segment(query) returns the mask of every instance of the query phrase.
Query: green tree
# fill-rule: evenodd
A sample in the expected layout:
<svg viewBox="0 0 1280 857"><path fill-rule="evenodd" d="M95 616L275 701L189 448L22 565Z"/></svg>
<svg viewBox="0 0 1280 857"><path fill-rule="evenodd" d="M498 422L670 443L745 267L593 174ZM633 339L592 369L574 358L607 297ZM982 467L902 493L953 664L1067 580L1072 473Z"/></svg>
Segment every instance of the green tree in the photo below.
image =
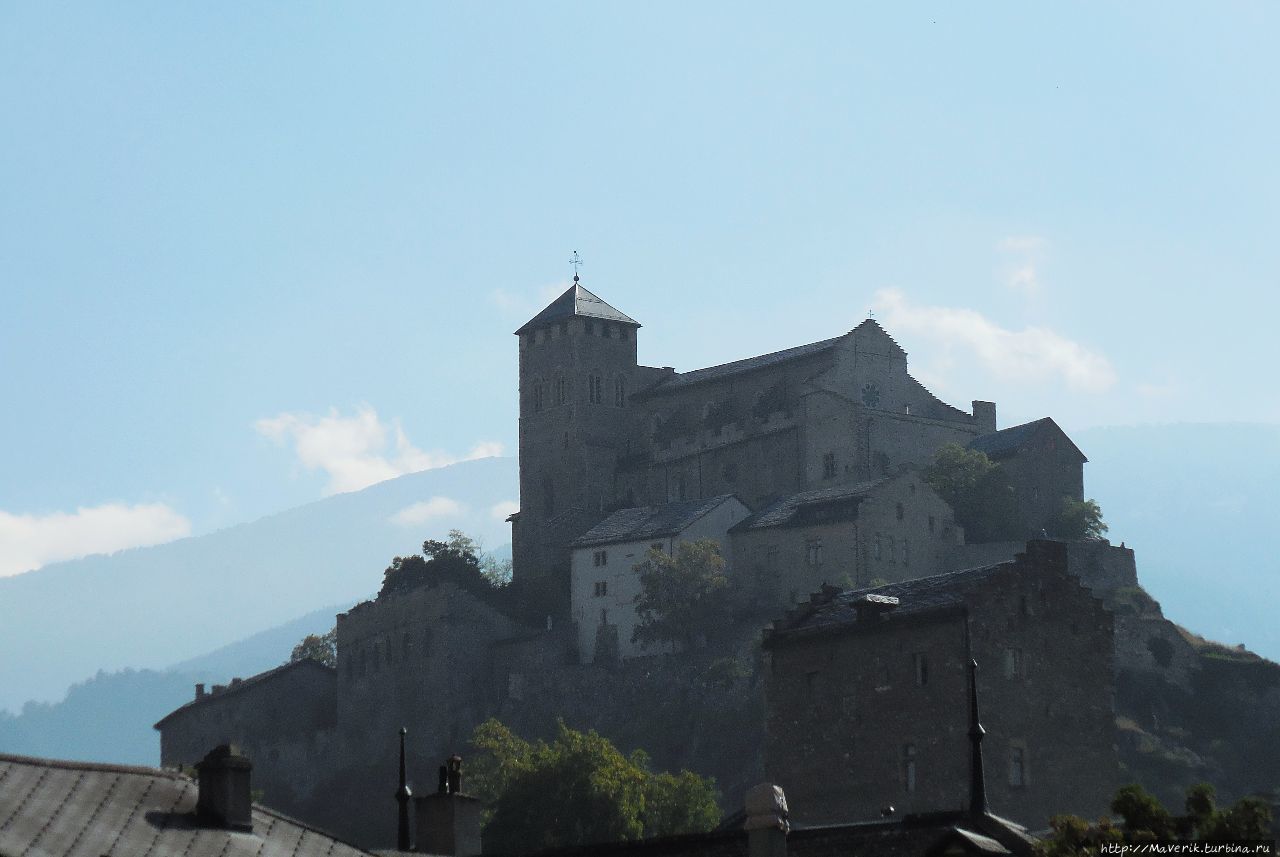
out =
<svg viewBox="0 0 1280 857"><path fill-rule="evenodd" d="M1187 789L1185 804L1186 815L1176 818L1153 796L1137 785L1124 786L1115 794L1110 810L1123 819L1123 827L1116 827L1106 817L1093 826L1078 817L1066 815L1052 817L1050 824L1054 833L1036 846L1040 857L1080 857L1098 854L1103 843L1138 842L1178 838L1186 840L1217 841L1232 839L1266 840L1271 838L1271 808L1266 801L1252 797L1241 799L1225 812L1217 809L1214 788L1204 782Z"/></svg>
<svg viewBox="0 0 1280 857"><path fill-rule="evenodd" d="M378 596L447 581L476 593L493 592L501 588L510 580L510 562L502 563L482 554L482 543L457 530L451 530L446 541L429 539L423 542L423 554L404 557L394 557L390 565L384 572L384 580Z"/></svg>
<svg viewBox="0 0 1280 857"><path fill-rule="evenodd" d="M633 641L644 643L674 642L683 645L686 651L692 650L699 634L705 634L722 625L729 612L728 597L729 580L725 572L725 563L716 541L706 539L680 543L674 556L653 548L645 560L633 569L639 577L640 591L635 600L638 622L633 632Z"/></svg>
<svg viewBox="0 0 1280 857"><path fill-rule="evenodd" d="M627 757L594 731L583 733L559 724L555 741L529 743L492 718L476 728L471 742L476 751L469 776L470 790L486 803L488 816L484 832L487 850L514 852L712 829L719 819L714 782L686 771L677 775L650 773L648 756L639 750Z"/></svg>
<svg viewBox="0 0 1280 857"><path fill-rule="evenodd" d="M294 647L290 656L290 663L309 659L317 661L326 666L336 669L337 663L336 627L322 635L309 634Z"/></svg>
<svg viewBox="0 0 1280 857"><path fill-rule="evenodd" d="M984 453L951 443L939 449L932 464L924 472L923 477L938 495L952 507L958 523L964 527L968 542L1019 540L1027 535L1020 519L1012 486L1002 468Z"/></svg>
<svg viewBox="0 0 1280 857"><path fill-rule="evenodd" d="M1066 539L1100 539L1109 529L1108 525L1103 521L1100 506L1092 499L1076 501L1068 497L1063 499L1062 507L1050 527L1050 535Z"/></svg>
<svg viewBox="0 0 1280 857"><path fill-rule="evenodd" d="M1130 784L1119 789L1111 803L1111 811L1121 817L1124 823L1126 837L1132 839L1136 838L1167 839L1172 838L1174 831L1173 819L1170 814L1157 798L1137 784Z"/></svg>

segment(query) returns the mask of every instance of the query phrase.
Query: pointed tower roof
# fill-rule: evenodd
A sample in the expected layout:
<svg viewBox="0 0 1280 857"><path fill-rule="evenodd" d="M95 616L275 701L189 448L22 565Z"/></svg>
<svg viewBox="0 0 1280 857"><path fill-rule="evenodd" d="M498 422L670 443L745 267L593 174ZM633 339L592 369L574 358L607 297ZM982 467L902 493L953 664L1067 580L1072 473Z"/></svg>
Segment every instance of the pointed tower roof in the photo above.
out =
<svg viewBox="0 0 1280 857"><path fill-rule="evenodd" d="M580 285L575 274L574 284L515 332L518 335L554 322L576 316L602 319L632 326L637 328L641 327L640 323L613 307Z"/></svg>

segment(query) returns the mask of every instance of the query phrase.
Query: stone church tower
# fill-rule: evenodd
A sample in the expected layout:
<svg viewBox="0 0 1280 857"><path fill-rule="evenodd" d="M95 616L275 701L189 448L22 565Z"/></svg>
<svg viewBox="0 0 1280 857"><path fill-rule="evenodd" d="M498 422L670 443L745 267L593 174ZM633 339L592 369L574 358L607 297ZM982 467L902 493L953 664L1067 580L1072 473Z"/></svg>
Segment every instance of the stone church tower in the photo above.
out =
<svg viewBox="0 0 1280 857"><path fill-rule="evenodd" d="M519 449L521 510L513 516L514 564L520 579L548 598L548 613L568 603L568 542L600 519L611 501L614 468L629 435L628 395L655 370L647 370L645 379L638 378L637 335L640 324L582 287L576 274L573 285L516 332L519 339Z"/></svg>

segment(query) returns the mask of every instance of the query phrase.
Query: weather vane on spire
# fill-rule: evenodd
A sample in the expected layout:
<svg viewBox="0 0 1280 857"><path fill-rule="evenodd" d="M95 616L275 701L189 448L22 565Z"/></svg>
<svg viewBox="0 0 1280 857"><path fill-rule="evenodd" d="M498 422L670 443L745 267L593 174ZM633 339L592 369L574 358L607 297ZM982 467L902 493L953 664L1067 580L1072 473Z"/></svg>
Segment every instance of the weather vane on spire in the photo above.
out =
<svg viewBox="0 0 1280 857"><path fill-rule="evenodd" d="M579 255L578 251L574 250L569 264L574 268L573 280L575 284L579 281L578 268L582 265L582 261Z"/></svg>

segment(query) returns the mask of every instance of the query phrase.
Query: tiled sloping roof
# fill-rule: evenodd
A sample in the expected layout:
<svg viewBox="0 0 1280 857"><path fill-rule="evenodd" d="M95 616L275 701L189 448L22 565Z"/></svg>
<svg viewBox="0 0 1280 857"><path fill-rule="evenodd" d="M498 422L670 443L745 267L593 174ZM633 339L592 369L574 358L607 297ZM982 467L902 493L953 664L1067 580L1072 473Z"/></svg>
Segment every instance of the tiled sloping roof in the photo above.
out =
<svg viewBox="0 0 1280 857"><path fill-rule="evenodd" d="M812 506L866 496L874 489L888 481L893 477L888 478L797 493L780 499L735 525L732 529L736 531L782 526L792 522L804 507Z"/></svg>
<svg viewBox="0 0 1280 857"><path fill-rule="evenodd" d="M1083 460L1088 460L1066 433L1049 416L1034 421L982 435L969 442L968 447L984 453L994 459L1015 453L1041 430L1046 428L1055 431L1071 445Z"/></svg>
<svg viewBox="0 0 1280 857"><path fill-rule="evenodd" d="M1029 857L1036 840L1028 837L1022 827L989 814L976 818L963 813L947 812L867 822L793 827L787 836L787 852L790 857L847 857L852 854L867 857L922 857L952 839L963 840L965 852L972 854L1014 854ZM740 823L731 828L720 828L711 832L561 848L537 852L537 857L604 857L609 854L631 857L748 857L748 836Z"/></svg>
<svg viewBox="0 0 1280 857"><path fill-rule="evenodd" d="M666 376L653 386L636 394L640 398L673 390L682 389L695 384L718 380L819 354L833 348L843 337L829 339L768 354L744 359L711 367Z"/></svg>
<svg viewBox="0 0 1280 857"><path fill-rule="evenodd" d="M577 547L633 541L675 535L722 503L735 498L731 493L713 498L679 501L658 506L639 507L624 509L615 512L572 542L570 546Z"/></svg>
<svg viewBox="0 0 1280 857"><path fill-rule="evenodd" d="M189 857L247 857L254 854L263 857L367 857L369 853L271 810L254 805L252 833L202 826L196 822L197 784L179 774L158 769L48 760L0 754L0 854L32 857L169 857L174 854Z"/></svg>
<svg viewBox="0 0 1280 857"><path fill-rule="evenodd" d="M299 661L292 661L242 680L235 684L230 684L223 690L216 693L207 693L203 698L191 700L168 714L152 727L158 730L168 720L179 713L195 706L200 705L215 699L220 700L231 694L235 694L274 678L284 673L297 669L318 670L332 675L336 681L336 670L309 658Z"/></svg>
<svg viewBox="0 0 1280 857"><path fill-rule="evenodd" d="M906 619L962 606L964 590L982 581L1011 564L1002 563L980 568L963 570L871 588L841 592L829 598L802 605L774 625L770 637L794 633L819 631L857 626L860 620L857 604L866 601L865 595L874 595L898 599L898 605L884 614L884 620Z"/></svg>
<svg viewBox="0 0 1280 857"><path fill-rule="evenodd" d="M639 327L639 323L607 303L580 285L576 283L572 286L516 331L518 335L539 326L565 318L580 316L602 319Z"/></svg>
<svg viewBox="0 0 1280 857"><path fill-rule="evenodd" d="M982 435L974 439L968 444L969 448L985 453L989 456L994 457L1014 452L1026 442L1050 419L1046 417L1027 423Z"/></svg>

